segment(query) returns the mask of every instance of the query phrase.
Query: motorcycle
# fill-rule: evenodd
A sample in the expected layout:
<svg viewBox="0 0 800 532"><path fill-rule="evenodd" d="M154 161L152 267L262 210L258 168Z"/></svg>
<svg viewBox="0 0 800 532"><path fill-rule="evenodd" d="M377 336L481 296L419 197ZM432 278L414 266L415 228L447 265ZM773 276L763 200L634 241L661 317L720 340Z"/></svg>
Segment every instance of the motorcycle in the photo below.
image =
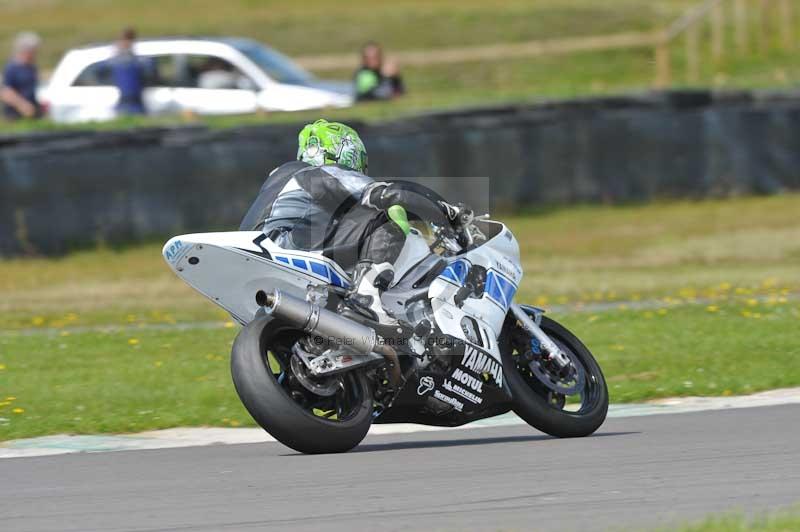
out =
<svg viewBox="0 0 800 532"><path fill-rule="evenodd" d="M396 324L380 324L347 304L346 295L352 281L347 271L322 252L283 248L261 230L180 235L169 240L162 249L165 260L180 279L228 312L242 327L232 346L231 370L236 392L253 419L278 441L304 454L346 452L360 443L373 423L411 423L453 427L512 411L533 427L555 437L582 437L594 433L605 420L609 397L603 373L588 348L571 332L535 307L513 302L522 277L517 239L503 223L473 213L464 206L453 223L414 222L395 266L395 277L381 296L383 306L396 320Z"/></svg>

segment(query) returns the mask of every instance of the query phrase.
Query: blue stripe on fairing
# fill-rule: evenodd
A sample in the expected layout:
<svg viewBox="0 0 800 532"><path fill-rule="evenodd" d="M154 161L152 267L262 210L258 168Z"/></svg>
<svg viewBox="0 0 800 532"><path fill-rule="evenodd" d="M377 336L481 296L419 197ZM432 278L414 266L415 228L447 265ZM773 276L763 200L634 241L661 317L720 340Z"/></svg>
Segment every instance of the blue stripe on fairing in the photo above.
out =
<svg viewBox="0 0 800 532"><path fill-rule="evenodd" d="M504 279L504 286L501 282L501 289L503 292L509 307L512 302L516 291L516 287L510 282Z"/></svg>
<svg viewBox="0 0 800 532"><path fill-rule="evenodd" d="M330 270L331 284L338 287L347 288L348 285L349 284L345 281L331 269Z"/></svg>
<svg viewBox="0 0 800 532"><path fill-rule="evenodd" d="M460 282L459 281L455 275L455 274L451 268L447 267L440 275L440 277L447 279L453 282L458 284Z"/></svg>
<svg viewBox="0 0 800 532"><path fill-rule="evenodd" d="M491 271L487 276L486 284L485 288L485 292L489 297L502 306L504 306L504 300L503 295L496 277Z"/></svg>
<svg viewBox="0 0 800 532"><path fill-rule="evenodd" d="M275 255L275 260L296 269L307 273L310 272L324 279L333 285L343 288L348 288L349 284L346 280L336 273L333 268L325 263L311 260L306 261L305 259Z"/></svg>
<svg viewBox="0 0 800 532"><path fill-rule="evenodd" d="M466 280L469 270L469 264L467 261L459 259L449 264L442 272L439 276L455 283L462 287Z"/></svg>
<svg viewBox="0 0 800 532"><path fill-rule="evenodd" d="M469 270L469 264L465 261L460 260L453 262L450 266L462 285L465 283Z"/></svg>
<svg viewBox="0 0 800 532"><path fill-rule="evenodd" d="M484 291L485 295L505 310L510 306L517 289L516 285L504 276L494 270L490 270L487 274ZM471 264L467 260L459 259L449 264L438 277L460 286L464 286L470 269Z"/></svg>
<svg viewBox="0 0 800 532"><path fill-rule="evenodd" d="M487 275L485 290L485 294L491 299L504 309L508 308L512 302L517 288L511 281L491 269Z"/></svg>
<svg viewBox="0 0 800 532"><path fill-rule="evenodd" d="M311 267L311 271L316 274L323 277L327 280L330 279L329 273L328 272L328 268L325 264L312 261L309 261Z"/></svg>

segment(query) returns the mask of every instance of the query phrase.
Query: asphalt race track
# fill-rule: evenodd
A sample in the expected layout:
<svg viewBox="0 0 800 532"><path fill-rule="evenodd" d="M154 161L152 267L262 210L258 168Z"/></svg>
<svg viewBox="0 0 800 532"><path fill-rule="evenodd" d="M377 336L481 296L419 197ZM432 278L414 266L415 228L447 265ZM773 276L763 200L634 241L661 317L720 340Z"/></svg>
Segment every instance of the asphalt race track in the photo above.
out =
<svg viewBox="0 0 800 532"><path fill-rule="evenodd" d="M0 529L6 532L26 531L283 530L597 530L659 527L730 510L753 512L790 505L800 500L800 405L610 419L595 437L558 441L521 426L370 436L356 451L343 455L301 456L276 443L236 445L3 459L0 463Z"/></svg>

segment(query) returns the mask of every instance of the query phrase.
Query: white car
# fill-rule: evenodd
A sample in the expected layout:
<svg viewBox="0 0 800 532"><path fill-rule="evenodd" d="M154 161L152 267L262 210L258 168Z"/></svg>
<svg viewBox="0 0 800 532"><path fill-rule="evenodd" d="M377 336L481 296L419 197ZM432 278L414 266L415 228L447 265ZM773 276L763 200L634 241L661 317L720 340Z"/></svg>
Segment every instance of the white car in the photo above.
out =
<svg viewBox="0 0 800 532"><path fill-rule="evenodd" d="M157 115L189 112L204 115L241 114L259 111L294 111L330 107L348 107L354 102L353 89L350 83L319 80L283 55L255 41L235 38L206 39L194 38L137 40L133 50L146 67L146 86L143 97L148 114ZM39 100L48 105L51 118L59 122L99 121L112 119L118 115L115 109L120 93L113 84L107 62L116 52L113 44L77 48L67 52L54 71L47 86L40 91Z"/></svg>

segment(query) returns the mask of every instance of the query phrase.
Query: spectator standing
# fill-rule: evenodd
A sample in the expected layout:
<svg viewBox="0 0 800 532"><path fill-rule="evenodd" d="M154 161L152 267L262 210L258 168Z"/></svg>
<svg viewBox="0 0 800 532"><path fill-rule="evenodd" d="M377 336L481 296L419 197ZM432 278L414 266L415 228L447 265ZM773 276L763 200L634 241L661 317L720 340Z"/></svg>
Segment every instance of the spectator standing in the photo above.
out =
<svg viewBox="0 0 800 532"><path fill-rule="evenodd" d="M361 66L356 72L354 78L357 99L362 101L367 100L382 100L391 99L403 94L405 90L403 82L396 64L391 61L384 61L382 48L378 43L370 41L362 47L361 56L362 62Z"/></svg>
<svg viewBox="0 0 800 532"><path fill-rule="evenodd" d="M119 100L116 107L118 113L125 115L141 115L146 114L143 98L146 78L146 71L145 66L135 54L133 49L137 34L133 28L125 28L116 44L116 54L108 61L112 79L119 92Z"/></svg>
<svg viewBox="0 0 800 532"><path fill-rule="evenodd" d="M41 42L37 34L30 32L24 32L17 35L14 41L12 58L3 70L2 88L0 88L0 99L3 103L5 117L12 120L23 118L33 118L41 116L42 109L36 98L36 94L38 83L38 72L36 64L36 55Z"/></svg>

